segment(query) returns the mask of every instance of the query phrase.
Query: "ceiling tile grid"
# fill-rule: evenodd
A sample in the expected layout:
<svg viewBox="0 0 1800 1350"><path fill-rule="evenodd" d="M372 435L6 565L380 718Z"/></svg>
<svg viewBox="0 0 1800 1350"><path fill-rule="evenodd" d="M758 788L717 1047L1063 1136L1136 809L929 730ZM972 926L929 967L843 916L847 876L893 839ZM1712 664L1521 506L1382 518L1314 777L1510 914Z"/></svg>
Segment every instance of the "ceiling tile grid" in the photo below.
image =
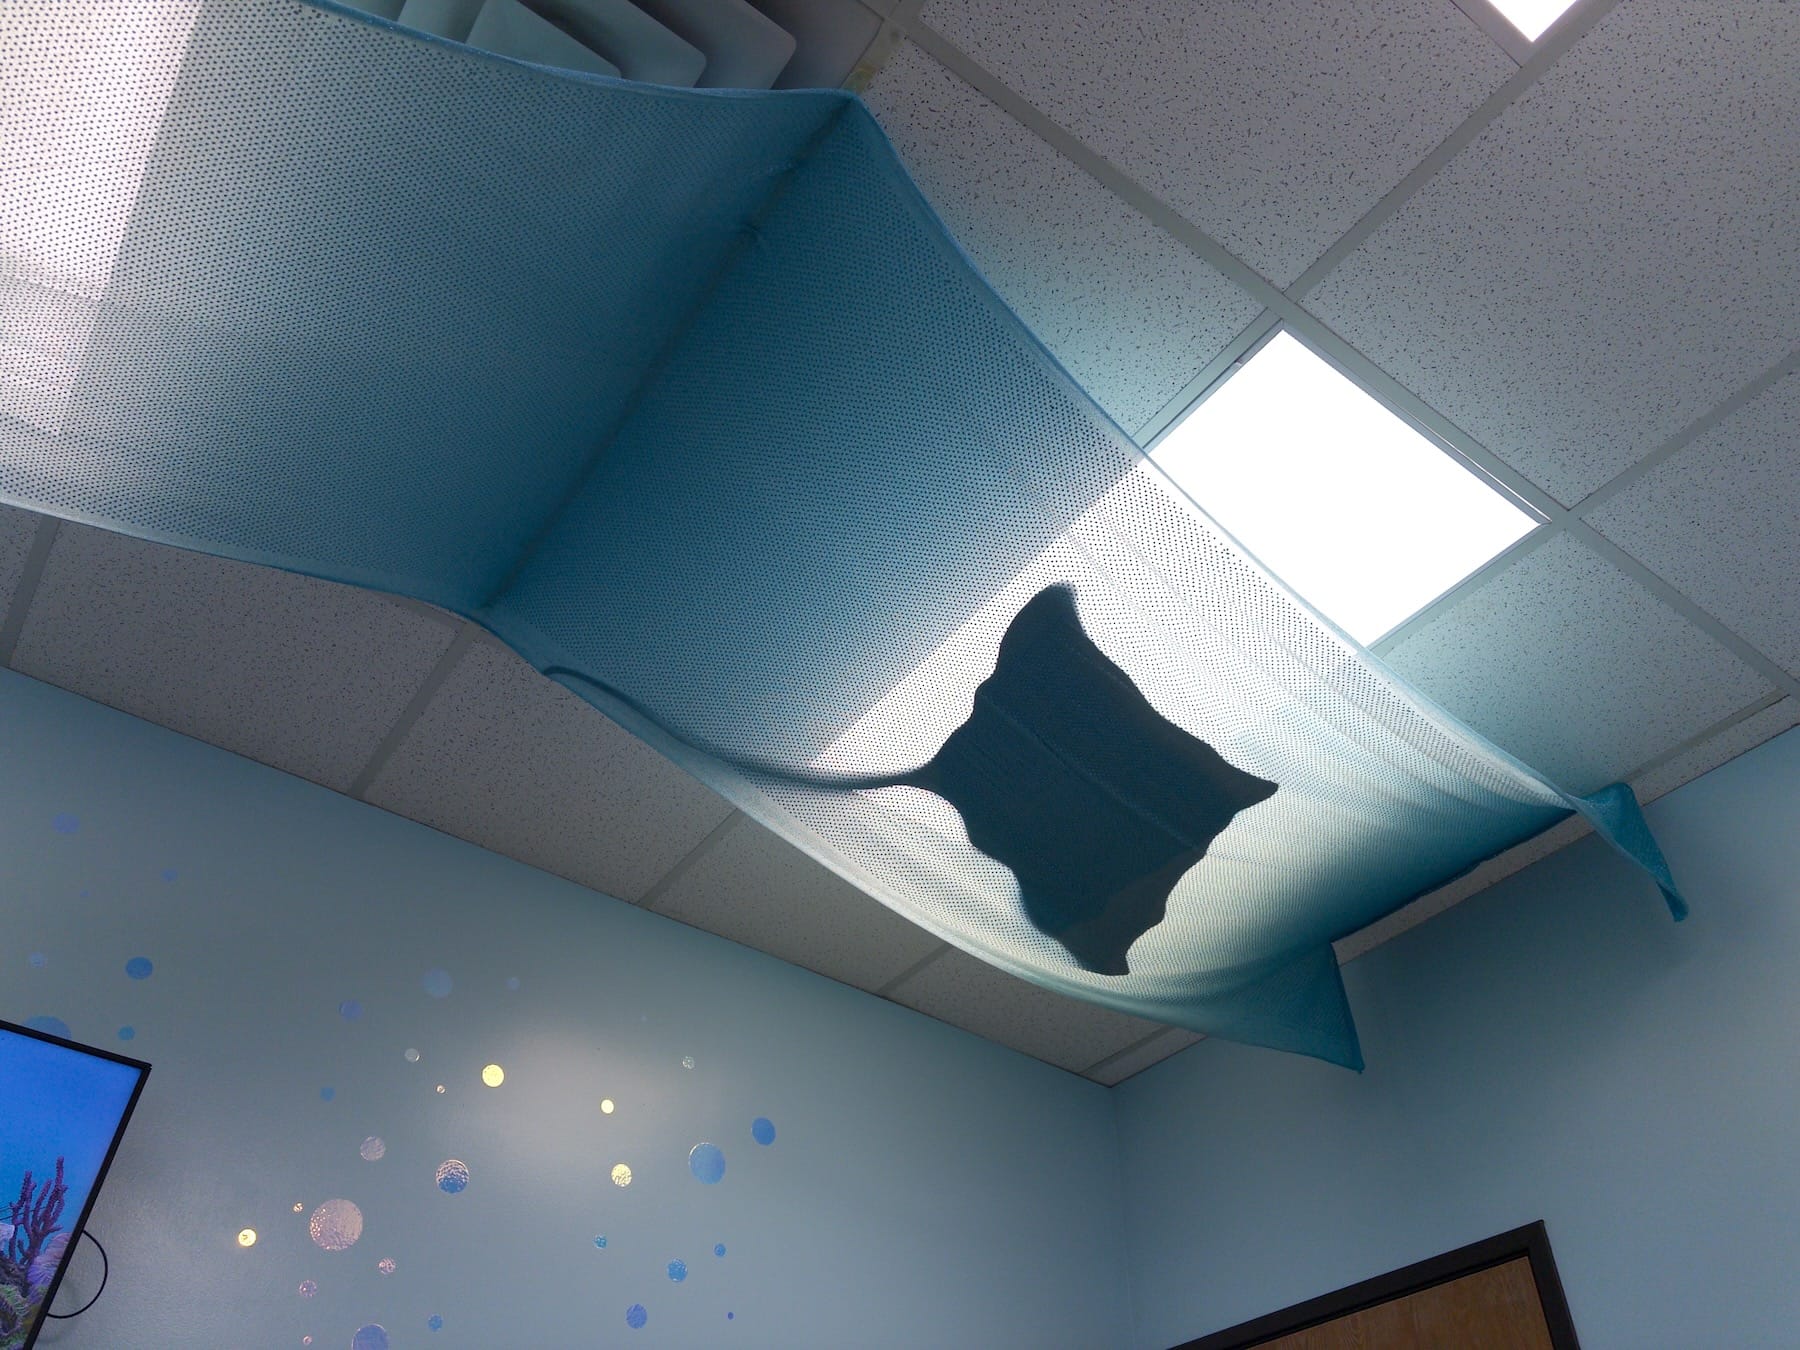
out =
<svg viewBox="0 0 1800 1350"><path fill-rule="evenodd" d="M733 826L659 891L647 905L660 914L756 948L792 963L865 990L878 990L943 945L939 939L896 913L757 823L739 816Z"/></svg>
<svg viewBox="0 0 1800 1350"><path fill-rule="evenodd" d="M616 897L635 901L731 813L728 803L498 643L483 641L469 647L371 781L363 797L371 803Z"/></svg>
<svg viewBox="0 0 1800 1350"><path fill-rule="evenodd" d="M1122 427L1132 433L1144 425L1261 311L1258 303L917 47L907 42L884 66L863 95L918 184L982 272L1025 323Z"/></svg>
<svg viewBox="0 0 1800 1350"><path fill-rule="evenodd" d="M1114 1086L1137 1073L1204 1039L1199 1034L1180 1028L1171 1027L1094 1065L1083 1075L1105 1086Z"/></svg>
<svg viewBox="0 0 1800 1350"><path fill-rule="evenodd" d="M1078 1074L1158 1032L1159 1024L1069 998L1020 979L953 947L886 992L894 1001Z"/></svg>
<svg viewBox="0 0 1800 1350"><path fill-rule="evenodd" d="M1588 523L1793 674L1800 675L1800 473L1800 373L1785 378L1685 448L1651 468L1584 516Z"/></svg>
<svg viewBox="0 0 1800 1350"><path fill-rule="evenodd" d="M281 571L161 546L67 522L58 529L10 663L17 671L341 791L347 788L453 638L453 631L438 621L408 612L373 593Z"/></svg>
<svg viewBox="0 0 1800 1350"><path fill-rule="evenodd" d="M1305 305L1413 393L1565 504L1574 504L1789 354L1800 330L1800 148L1800 6L1771 0L1700 6L1684 0L1634 0L1618 6L1322 281Z"/></svg>
<svg viewBox="0 0 1800 1350"><path fill-rule="evenodd" d="M1290 284L1518 68L1504 51L1448 0L1285 0L1255 4L1218 0L1055 0L1024 7L1005 0L927 0L921 20L1278 286Z"/></svg>
<svg viewBox="0 0 1800 1350"><path fill-rule="evenodd" d="M1565 534L1556 534L1403 639L1383 657L1387 664L1462 720L1569 790L1592 792L1772 692L1768 682L1634 580Z"/></svg>
<svg viewBox="0 0 1800 1350"><path fill-rule="evenodd" d="M23 573L41 517L33 513L0 504L0 628L4 627L15 591Z"/></svg>

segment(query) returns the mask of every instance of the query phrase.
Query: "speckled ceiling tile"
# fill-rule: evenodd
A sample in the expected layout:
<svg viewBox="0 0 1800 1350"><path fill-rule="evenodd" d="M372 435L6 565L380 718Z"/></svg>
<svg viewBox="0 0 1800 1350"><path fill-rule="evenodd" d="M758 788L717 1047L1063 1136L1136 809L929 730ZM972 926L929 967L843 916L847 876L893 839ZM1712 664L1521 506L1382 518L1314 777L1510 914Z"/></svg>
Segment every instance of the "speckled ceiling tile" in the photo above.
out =
<svg viewBox="0 0 1800 1350"><path fill-rule="evenodd" d="M1508 57L1448 0L1056 0L1025 6L1006 0L928 0L922 17L1032 103L1278 285L1292 282L1517 69Z"/></svg>
<svg viewBox="0 0 1800 1350"><path fill-rule="evenodd" d="M1594 791L1770 693L1765 680L1635 582L1573 539L1559 535L1522 557L1387 653L1386 663L1465 721L1569 790Z"/></svg>
<svg viewBox="0 0 1800 1350"><path fill-rule="evenodd" d="M997 107L909 43L890 60L864 96L922 189L1001 296L1127 432L1142 426L1258 313L1261 307L1175 240L1159 230Z"/></svg>
<svg viewBox="0 0 1800 1350"><path fill-rule="evenodd" d="M876 990L941 945L939 939L905 919L755 822L742 818L653 901L654 911L860 988Z"/></svg>
<svg viewBox="0 0 1800 1350"><path fill-rule="evenodd" d="M4 626L13 596L41 519L37 514L0 504L0 627Z"/></svg>
<svg viewBox="0 0 1800 1350"><path fill-rule="evenodd" d="M635 900L730 813L729 805L673 764L502 647L484 640L468 649L363 795L377 805L610 895Z"/></svg>
<svg viewBox="0 0 1800 1350"><path fill-rule="evenodd" d="M1106 1086L1114 1086L1205 1038L1198 1034L1181 1028L1169 1027L1149 1041L1131 1047L1100 1063L1084 1075Z"/></svg>
<svg viewBox="0 0 1800 1350"><path fill-rule="evenodd" d="M953 948L892 990L889 995L896 1002L1078 1074L1157 1030L1158 1024L1060 995L1020 979Z"/></svg>
<svg viewBox="0 0 1800 1350"><path fill-rule="evenodd" d="M1800 5L1769 0L1699 6L1684 0L1634 0L1615 9L1309 296L1305 304L1403 384L1566 504L1573 504L1783 357L1800 332Z"/></svg>
<svg viewBox="0 0 1800 1350"><path fill-rule="evenodd" d="M1591 524L1789 671L1800 675L1800 455L1800 375L1791 375L1598 507L1587 517Z"/></svg>
<svg viewBox="0 0 1800 1350"><path fill-rule="evenodd" d="M59 529L14 653L14 669L172 729L342 791L354 779L455 635L453 628L366 591L64 523Z"/></svg>

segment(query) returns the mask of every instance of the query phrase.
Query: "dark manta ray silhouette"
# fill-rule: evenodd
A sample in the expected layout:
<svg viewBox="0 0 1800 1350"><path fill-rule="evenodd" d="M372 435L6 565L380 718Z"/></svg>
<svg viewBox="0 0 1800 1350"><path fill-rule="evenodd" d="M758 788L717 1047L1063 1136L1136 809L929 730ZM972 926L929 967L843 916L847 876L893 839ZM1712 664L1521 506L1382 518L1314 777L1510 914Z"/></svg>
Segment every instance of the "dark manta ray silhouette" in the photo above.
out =
<svg viewBox="0 0 1800 1350"><path fill-rule="evenodd" d="M977 687L971 714L927 763L905 773L874 776L809 776L713 750L706 751L748 773L815 788L858 790L907 785L930 791L958 809L974 847L1014 872L1029 922L1060 943L1083 968L1102 975L1129 975L1128 951L1137 938L1164 919L1169 893L1239 812L1273 796L1279 785L1238 769L1207 745L1158 714L1126 674L1083 631L1070 587L1055 584L1040 592L1015 615L1000 645L994 672ZM568 667L550 667L544 673L595 687L658 726L653 716L622 693Z"/></svg>
<svg viewBox="0 0 1800 1350"><path fill-rule="evenodd" d="M1125 672L1100 651L1081 627L1071 589L1058 584L1042 591L1018 611L1000 645L995 670L977 689L971 714L927 764L895 781L930 790L958 809L974 846L1014 872L1029 921L1062 944L1084 969L1106 975L1128 975L1127 953L1137 938L1163 920L1170 891L1239 812L1273 796L1279 785L1237 769L1206 744L1159 715Z"/></svg>

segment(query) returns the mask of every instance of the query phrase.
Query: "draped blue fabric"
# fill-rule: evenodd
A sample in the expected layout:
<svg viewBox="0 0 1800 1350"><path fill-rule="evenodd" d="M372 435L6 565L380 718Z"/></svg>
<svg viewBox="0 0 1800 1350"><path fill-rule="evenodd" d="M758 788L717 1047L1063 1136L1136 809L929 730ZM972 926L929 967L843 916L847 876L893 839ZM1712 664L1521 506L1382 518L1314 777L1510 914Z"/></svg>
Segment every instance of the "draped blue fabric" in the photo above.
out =
<svg viewBox="0 0 1800 1350"><path fill-rule="evenodd" d="M62 286L0 235L3 319L31 366L0 413L0 497L15 504L177 545L413 596L466 616L829 866L947 940L1039 984L1145 1017L1358 1066L1361 1060L1330 943L1576 810L1682 906L1628 788L1573 798L1431 706L1284 589L1165 481L996 297L934 216L859 100L839 92L674 91L532 67L419 36L334 6L211 0L199 6L155 133L102 287ZM48 311L65 314L63 350L41 334Z"/></svg>

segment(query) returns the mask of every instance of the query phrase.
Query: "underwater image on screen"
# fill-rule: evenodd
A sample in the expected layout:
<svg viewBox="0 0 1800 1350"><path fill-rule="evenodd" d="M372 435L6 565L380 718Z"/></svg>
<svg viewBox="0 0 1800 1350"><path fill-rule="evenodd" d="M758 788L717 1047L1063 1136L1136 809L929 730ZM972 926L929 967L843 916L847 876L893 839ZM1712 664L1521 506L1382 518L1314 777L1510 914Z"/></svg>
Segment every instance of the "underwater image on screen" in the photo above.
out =
<svg viewBox="0 0 1800 1350"><path fill-rule="evenodd" d="M0 1022L0 1350L22 1350L34 1340L75 1239L146 1069L142 1066L48 1041Z"/></svg>

